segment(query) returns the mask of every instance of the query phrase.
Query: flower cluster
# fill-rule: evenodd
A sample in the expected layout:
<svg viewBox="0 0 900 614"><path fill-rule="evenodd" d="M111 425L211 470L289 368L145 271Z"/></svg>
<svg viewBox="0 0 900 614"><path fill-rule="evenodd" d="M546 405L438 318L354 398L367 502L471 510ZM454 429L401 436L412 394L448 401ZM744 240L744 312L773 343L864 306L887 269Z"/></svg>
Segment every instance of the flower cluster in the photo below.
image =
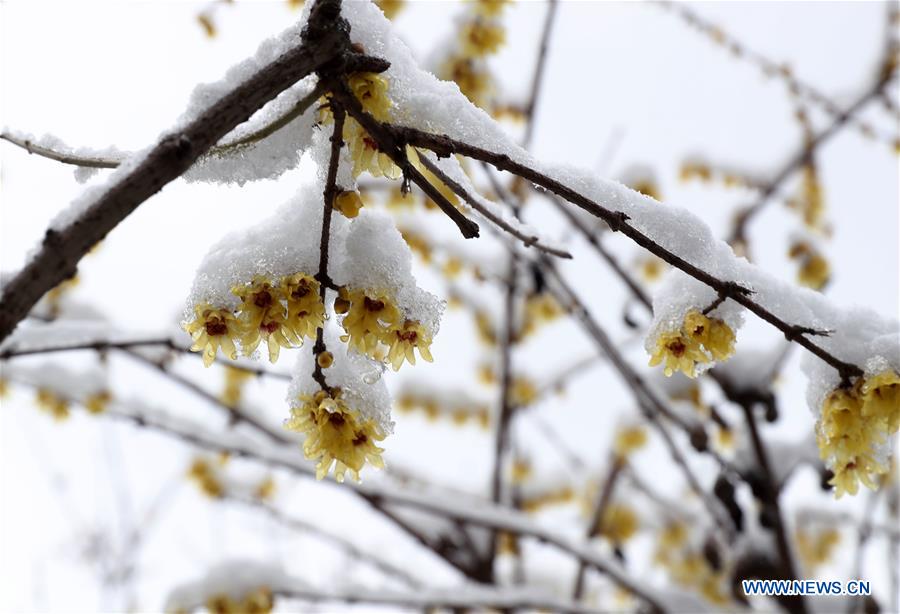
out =
<svg viewBox="0 0 900 614"><path fill-rule="evenodd" d="M358 122L351 117L347 117L344 124L342 137L348 147L352 163L352 173L354 178L365 171L376 177L384 177L397 180L401 175L401 171L388 155L379 150L374 140ZM393 103L388 95L389 84L385 75L374 73L354 73L347 78L348 85L352 93L359 101L364 111L379 121L385 122L391 120L391 111ZM320 111L320 123L327 125L333 124L333 115L324 99Z"/></svg>
<svg viewBox="0 0 900 614"><path fill-rule="evenodd" d="M240 599L235 599L226 594L217 594L208 598L206 604L207 610L212 614L268 614L272 611L274 604L272 592L268 587L263 586L246 594Z"/></svg>
<svg viewBox="0 0 900 614"><path fill-rule="evenodd" d="M459 87L461 92L474 104L486 109L491 107L494 90L494 80L484 61L488 56L496 54L505 42L506 36L505 30L499 18L505 6L508 2L504 0L479 0L470 4L471 12L465 15L459 29L458 45L451 51L440 66L438 72L441 78L454 81ZM504 116L515 110L508 106L498 106L493 112L500 111Z"/></svg>
<svg viewBox="0 0 900 614"><path fill-rule="evenodd" d="M456 398L451 401L440 398L436 395L405 391L398 396L396 406L398 410L404 413L421 412L429 420L445 419L456 425L460 426L473 422L485 430L490 424L490 411L487 405Z"/></svg>
<svg viewBox="0 0 900 614"><path fill-rule="evenodd" d="M298 406L291 409L291 417L284 423L287 429L306 434L303 450L306 457L311 460L317 460L317 479L325 478L334 464L334 474L337 481L342 483L347 472L358 482L359 474L366 462L381 469L384 465L381 455L383 449L376 446L375 442L383 440L385 435L374 421L363 419L358 412L347 405L339 388L333 388L329 391L321 390L312 395L300 395Z"/></svg>
<svg viewBox="0 0 900 614"><path fill-rule="evenodd" d="M54 392L45 388L39 388L36 392L35 401L38 407L48 413L57 421L63 421L69 418L70 414L70 406L69 401L59 396Z"/></svg>
<svg viewBox="0 0 900 614"><path fill-rule="evenodd" d="M304 338L314 339L316 331L324 322L324 307L319 296L319 283L304 272L280 278L277 282L263 276L256 276L250 283L233 287L231 292L240 301L236 309L216 308L207 303L195 305L193 320L185 324L185 329L193 338L192 350L202 352L204 365L211 366L220 348L227 357L233 360L237 358L237 343L246 355L251 355L262 341L266 341L270 362L277 361L280 349L301 346Z"/></svg>
<svg viewBox="0 0 900 614"><path fill-rule="evenodd" d="M725 360L733 354L735 337L734 331L724 321L706 316L695 310L691 310L684 317L681 329L660 332L656 340L656 348L651 357L649 364L655 366L664 363L664 373L670 377L674 372L679 371L692 378L698 374L697 366Z"/></svg>
<svg viewBox="0 0 900 614"><path fill-rule="evenodd" d="M828 282L830 278L830 266L827 260L816 248L806 241L800 241L793 244L789 249L788 256L799 263L800 267L797 276L798 284L820 291Z"/></svg>
<svg viewBox="0 0 900 614"><path fill-rule="evenodd" d="M342 325L347 334L340 338L362 354L375 358L379 356L379 350L386 352L386 358L396 372L405 361L414 365L416 361L415 349L425 361L433 361L430 351L432 340L431 335L420 322L406 318L396 304L386 292L367 290L351 290L342 287L334 307L337 312L344 314Z"/></svg>
<svg viewBox="0 0 900 614"><path fill-rule="evenodd" d="M878 449L886 444L889 437L898 431L900 424L900 375L895 371L888 369L869 377L859 378L852 387L835 389L824 400L821 415L816 424L816 434L820 455L835 475L829 483L835 487L835 494L838 498L846 493L856 495L860 483L871 489L877 489L879 477L887 473L889 467L879 456Z"/></svg>
<svg viewBox="0 0 900 614"><path fill-rule="evenodd" d="M224 493L224 487L217 468L204 458L196 458L192 463L187 473L187 477L194 482L201 492L211 498L216 499L221 498Z"/></svg>
<svg viewBox="0 0 900 614"><path fill-rule="evenodd" d="M688 528L683 522L673 521L660 530L653 562L663 567L677 584L696 591L712 604L723 606L730 602L728 587L729 583L728 570L723 566L719 569L714 569L702 552L690 545Z"/></svg>

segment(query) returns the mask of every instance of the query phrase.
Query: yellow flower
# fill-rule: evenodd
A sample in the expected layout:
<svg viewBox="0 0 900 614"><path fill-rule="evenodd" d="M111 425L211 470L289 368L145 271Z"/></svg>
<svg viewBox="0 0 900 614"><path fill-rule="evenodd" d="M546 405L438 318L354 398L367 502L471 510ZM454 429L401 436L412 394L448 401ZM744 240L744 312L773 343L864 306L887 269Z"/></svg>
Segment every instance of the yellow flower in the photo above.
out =
<svg viewBox="0 0 900 614"><path fill-rule="evenodd" d="M342 290L346 300L350 302L349 310L341 323L347 333L341 339L363 354L372 355L394 327L399 325L402 321L399 309L388 299L384 293L369 291L356 290L352 291Z"/></svg>
<svg viewBox="0 0 900 614"><path fill-rule="evenodd" d="M70 414L68 401L60 397L50 390L45 388L39 388L36 393L35 401L38 407L46 411L57 421L63 421L67 419Z"/></svg>
<svg viewBox="0 0 900 614"><path fill-rule="evenodd" d="M830 279L830 266L827 260L809 244L805 242L799 242L792 246L788 254L791 259L799 260L800 266L797 276L798 284L817 290L821 290Z"/></svg>
<svg viewBox="0 0 900 614"><path fill-rule="evenodd" d="M533 474L533 469L531 464L528 460L518 459L513 462L511 469L511 482L514 484L521 484L528 480Z"/></svg>
<svg viewBox="0 0 900 614"><path fill-rule="evenodd" d="M861 387L863 406L862 412L867 418L882 421L889 434L897 432L900 427L900 375L894 370L885 370L870 378L865 379Z"/></svg>
<svg viewBox="0 0 900 614"><path fill-rule="evenodd" d="M86 398L83 405L87 411L93 414L99 414L104 412L112 398L112 396L109 391L104 390L90 395Z"/></svg>
<svg viewBox="0 0 900 614"><path fill-rule="evenodd" d="M8 380L4 378L0 377L0 398L4 398L8 396L10 389Z"/></svg>
<svg viewBox="0 0 900 614"><path fill-rule="evenodd" d="M219 398L226 405L230 407L235 407L240 401L244 384L247 380L253 376L253 373L245 369L226 366L224 371L225 379L223 390Z"/></svg>
<svg viewBox="0 0 900 614"><path fill-rule="evenodd" d="M302 341L291 327L287 326L287 316L285 307L282 301L283 295L282 289L273 285L269 279L257 276L250 284L233 287L231 292L241 300L239 309L242 326L241 346L245 355L251 355L263 339L267 341L269 360L273 363L277 361L281 347L290 348L300 345Z"/></svg>
<svg viewBox="0 0 900 614"><path fill-rule="evenodd" d="M507 4L511 4L511 0L476 0L473 2L474 10L479 14L488 17L493 17L499 15Z"/></svg>
<svg viewBox="0 0 900 614"><path fill-rule="evenodd" d="M539 326L551 322L560 317L563 313L563 309L552 295L543 292L531 294L526 298L524 309L524 321L521 333L523 337L535 332Z"/></svg>
<svg viewBox="0 0 900 614"><path fill-rule="evenodd" d="M642 279L646 282L651 283L660 279L667 266L666 262L655 256L649 255L639 260L639 268Z"/></svg>
<svg viewBox="0 0 900 614"><path fill-rule="evenodd" d="M625 542L633 536L637 531L639 527L639 519L633 510L629 507L623 504L612 503L607 506L599 525L598 529L598 533L609 539L614 545L619 545Z"/></svg>
<svg viewBox="0 0 900 614"><path fill-rule="evenodd" d="M333 208L349 219L357 217L360 210L364 205L363 201L358 193L354 191L343 191L334 198Z"/></svg>
<svg viewBox="0 0 900 614"><path fill-rule="evenodd" d="M462 271L464 266L463 262L457 257L450 256L445 262L442 268L443 274L449 279L454 279L458 277Z"/></svg>
<svg viewBox="0 0 900 614"><path fill-rule="evenodd" d="M396 16L405 6L405 0L375 0L376 5L382 10L387 19L393 20Z"/></svg>
<svg viewBox="0 0 900 614"><path fill-rule="evenodd" d="M497 555L517 556L520 551L518 536L504 531L498 532L497 551Z"/></svg>
<svg viewBox="0 0 900 614"><path fill-rule="evenodd" d="M665 361L664 373L669 376L679 370L690 378L696 377L696 365L709 363L713 360L720 361L728 358L733 353L735 337L733 330L721 320L708 317L693 309L685 315L681 330L661 332L657 338L656 349L652 355L649 364L655 366Z"/></svg>
<svg viewBox="0 0 900 614"><path fill-rule="evenodd" d="M302 344L303 337L313 340L316 338L317 329L323 327L325 311L320 295L320 284L312 277L303 273L297 273L282 280L280 291L287 303L287 317L285 325L299 341L298 345Z"/></svg>
<svg viewBox="0 0 900 614"><path fill-rule="evenodd" d="M800 528L797 532L796 536L797 548L799 556L806 568L810 571L827 562L833 555L836 547L840 541L840 534L835 528L829 528L813 532Z"/></svg>
<svg viewBox="0 0 900 614"><path fill-rule="evenodd" d="M206 607L210 614L269 614L272 610L274 603L271 591L268 587L261 587L245 595L242 599L236 600L226 594L216 594L209 597L206 601Z"/></svg>
<svg viewBox="0 0 900 614"><path fill-rule="evenodd" d="M374 442L383 440L385 436L374 422L362 420L357 411L350 409L343 400L339 389L333 389L331 394L321 390L313 395L300 395L301 406L291 409L291 417L284 423L287 429L307 434L303 449L306 459L318 461L316 479L323 479L334 465L334 477L339 482L343 481L348 470L355 480L359 481L359 472L367 462L380 469L384 466L381 454L384 450L376 446Z"/></svg>
<svg viewBox="0 0 900 614"><path fill-rule="evenodd" d="M485 311L479 309L475 311L475 320L477 333L480 340L487 346L496 346L498 340L494 324L489 314Z"/></svg>
<svg viewBox="0 0 900 614"><path fill-rule="evenodd" d="M215 359L217 353L220 347L227 357L234 361L237 357L237 350L234 342L239 339L242 333L242 329L239 321L229 309L217 309L205 303L194 306L194 319L185 325L184 329L192 336L193 342L191 351L202 352L204 366L209 367Z"/></svg>
<svg viewBox="0 0 900 614"><path fill-rule="evenodd" d="M474 58L496 53L505 41L505 31L502 25L493 22L479 19L463 24L460 34L460 39L463 55Z"/></svg>
<svg viewBox="0 0 900 614"><path fill-rule="evenodd" d="M440 71L441 78L455 82L463 94L475 105L484 108L488 107L493 88L493 81L490 74L485 67L465 57L452 57L445 62Z"/></svg>
<svg viewBox="0 0 900 614"><path fill-rule="evenodd" d="M835 496L839 498L846 493L856 495L860 482L872 490L878 489L879 477L887 472L887 466L876 459L875 447L882 445L897 428L897 405L890 406L890 390L896 391L896 375L893 380L889 371L869 379L868 396L864 389L866 383L860 379L851 389L839 388L832 392L823 403L822 413L816 425L817 442L821 455L835 475L830 482L835 488Z"/></svg>
<svg viewBox="0 0 900 614"><path fill-rule="evenodd" d="M254 495L259 499L264 500L269 500L274 496L276 487L275 481L270 475L257 485Z"/></svg>
<svg viewBox="0 0 900 614"><path fill-rule="evenodd" d="M224 488L218 476L216 471L205 459L197 458L192 463L187 473L188 478L195 482L198 487L203 493L211 498L221 498L224 493Z"/></svg>
<svg viewBox="0 0 900 614"><path fill-rule="evenodd" d="M614 450L616 455L621 458L625 458L645 445L647 441L647 435L646 431L643 427L635 425L619 429L615 437L614 444Z"/></svg>
<svg viewBox="0 0 900 614"><path fill-rule="evenodd" d="M725 360L733 354L734 350L735 335L731 328L721 320L710 318L696 311L689 311L684 318L684 331L690 335L706 349L712 356L714 360L719 361Z"/></svg>
<svg viewBox="0 0 900 614"><path fill-rule="evenodd" d="M396 372L405 360L411 364L415 365L415 358L414 349L418 349L420 356L428 362L432 362L433 358L430 352L431 337L419 322L406 319L402 326L393 327L391 331L392 337L387 337L392 340L387 358Z"/></svg>
<svg viewBox="0 0 900 614"><path fill-rule="evenodd" d="M695 367L696 363L704 363L708 361L707 357L703 352L698 342L680 331L668 331L660 334L657 339L657 347L649 362L649 366L655 366L665 361L664 371L666 376L671 376L674 372L679 371L692 378L696 376Z"/></svg>
<svg viewBox="0 0 900 614"><path fill-rule="evenodd" d="M353 176L356 177L364 171L368 171L375 177L384 176L391 179L400 178L401 172L388 155L380 152L374 140L354 119L347 117L343 128L343 140L347 143L353 163ZM393 104L388 95L388 82L384 76L376 73L355 73L348 78L349 88L360 102L364 110L379 121L389 121ZM320 116L321 122L327 125L333 123L333 116L327 105L323 105Z"/></svg>
<svg viewBox="0 0 900 614"><path fill-rule="evenodd" d="M532 381L525 377L520 376L512 378L509 394L511 404L516 407L525 407L535 402L538 398L539 392L536 386Z"/></svg>

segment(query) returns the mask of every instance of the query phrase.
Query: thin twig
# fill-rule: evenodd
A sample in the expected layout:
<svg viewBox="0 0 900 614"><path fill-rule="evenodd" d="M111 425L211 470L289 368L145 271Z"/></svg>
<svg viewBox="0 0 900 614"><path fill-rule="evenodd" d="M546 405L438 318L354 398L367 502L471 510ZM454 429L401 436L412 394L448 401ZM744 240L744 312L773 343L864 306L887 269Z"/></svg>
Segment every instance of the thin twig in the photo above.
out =
<svg viewBox="0 0 900 614"><path fill-rule="evenodd" d="M786 338L799 344L837 370L845 382L864 373L862 369L856 365L841 360L820 346L809 340L806 336L823 333L786 322L768 309L750 298L751 292L734 281L720 279L675 254L630 224L627 214L606 208L567 186L537 170L513 160L508 155L494 152L453 139L445 135L432 134L413 128L382 124L400 142L432 150L440 156L459 154L490 164L499 170L505 170L543 187L605 221L613 231L621 232L640 246L709 287L740 304L782 332Z"/></svg>
<svg viewBox="0 0 900 614"><path fill-rule="evenodd" d="M343 54L351 53L347 28L335 27L340 21L340 0L318 0L311 11L303 36L297 44L231 90L179 130L166 135L126 172L117 172L110 179L108 186L67 227L48 229L41 245L29 261L5 286L0 302L0 341L4 340L45 293L75 274L81 258L142 203L184 172L201 156L238 125L249 119L252 114L290 86ZM381 61L379 65L383 71L388 65Z"/></svg>
<svg viewBox="0 0 900 614"><path fill-rule="evenodd" d="M419 160L428 170L479 213L499 228L507 232L521 241L527 247L534 247L539 250L554 256L566 259L571 259L572 255L566 251L541 244L539 237L535 235L526 235L516 228L503 220L500 216L494 214L460 184L451 178L425 155L420 153Z"/></svg>
<svg viewBox="0 0 900 614"><path fill-rule="evenodd" d="M600 534L604 517L612 499L612 495L617 479L625 465L624 459L614 455L609 469L598 494L586 533L586 539L590 540ZM579 562L573 593L573 601L579 601L583 594L586 576L586 566Z"/></svg>
<svg viewBox="0 0 900 614"><path fill-rule="evenodd" d="M331 227L331 220L334 208L334 202L337 195L336 179L340 157L340 152L343 145L343 130L345 119L345 111L339 103L331 99L330 107L334 120L334 126L331 138L331 146L330 155L323 195L323 218L320 237L318 273L316 277L320 285L320 300L327 311L326 300L327 287L334 286L328 273L328 262ZM313 350L315 360L313 377L323 391L331 392L331 388L327 384L320 361L322 354L326 352L326 345L324 339L324 326L319 326L316 333L316 340Z"/></svg>
<svg viewBox="0 0 900 614"><path fill-rule="evenodd" d="M343 81L334 80L329 84L331 93L345 108L348 114L363 127L375 143L379 151L388 155L395 164L400 167L406 180L415 183L457 226L465 239L479 236L479 229L477 224L466 217L451 203L411 164L405 152L405 144L397 140L391 132L386 129L387 124L378 121L364 110L361 104Z"/></svg>

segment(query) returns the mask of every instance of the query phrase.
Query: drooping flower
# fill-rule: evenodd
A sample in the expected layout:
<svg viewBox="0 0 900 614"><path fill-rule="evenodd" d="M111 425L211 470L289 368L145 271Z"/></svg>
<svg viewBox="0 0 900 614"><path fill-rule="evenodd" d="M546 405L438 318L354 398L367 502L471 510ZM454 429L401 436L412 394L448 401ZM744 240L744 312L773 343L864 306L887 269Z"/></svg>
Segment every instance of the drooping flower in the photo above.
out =
<svg viewBox="0 0 900 614"><path fill-rule="evenodd" d="M421 357L428 362L432 362L433 358L430 352L431 337L420 323L408 319L400 326L396 326L391 329L392 340L387 358L395 372L402 366L404 360L413 365L415 364L415 350L417 349Z"/></svg>
<svg viewBox="0 0 900 614"><path fill-rule="evenodd" d="M442 66L439 72L441 78L455 82L458 86L462 94L466 96L473 104L482 108L488 108L494 88L494 82L492 76L483 63L467 57L450 57Z"/></svg>
<svg viewBox="0 0 900 614"><path fill-rule="evenodd" d="M649 362L649 366L656 366L664 361L664 371L666 376L670 376L677 371L681 371L690 378L695 377L695 364L707 362L707 358L699 344L695 339L682 333L682 330L663 332L658 336L656 349Z"/></svg>
<svg viewBox="0 0 900 614"><path fill-rule="evenodd" d="M334 464L334 475L337 482L342 482L347 472L358 482L359 473L367 462L374 467L381 468L385 465L381 456L383 450L374 443L383 440L385 436L374 421L362 419L359 413L346 405L339 389L333 389L330 393L321 390L312 395L299 395L300 405L291 409L291 416L285 423L285 428L306 434L303 450L307 459L318 461L316 479L324 479Z"/></svg>
<svg viewBox="0 0 900 614"><path fill-rule="evenodd" d="M221 348L224 355L233 360L237 360L237 351L235 342L241 338L242 328L240 323L231 310L222 308L215 308L207 303L202 303L194 306L194 319L184 325L184 329L192 336L193 340L191 351L202 352L204 366L209 367L215 359L217 352Z"/></svg>
<svg viewBox="0 0 900 614"><path fill-rule="evenodd" d="M242 398L244 383L253 376L252 372L245 369L226 366L224 373L224 386L219 398L224 404L230 407L236 407Z"/></svg>
<svg viewBox="0 0 900 614"><path fill-rule="evenodd" d="M341 290L342 297L349 302L349 307L342 324L347 334L340 338L361 353L372 356L377 349L380 343L390 346L393 341L389 336L393 329L404 322L398 308L383 292L356 290Z"/></svg>
<svg viewBox="0 0 900 614"><path fill-rule="evenodd" d="M84 408L91 414L99 414L104 412L112 398L111 392L103 390L89 395L85 399L83 403Z"/></svg>
<svg viewBox="0 0 900 614"><path fill-rule="evenodd" d="M797 550L800 558L807 570L811 571L828 562L833 555L836 547L840 541L840 533L834 528L829 528L812 531L800 527L796 533Z"/></svg>
<svg viewBox="0 0 900 614"><path fill-rule="evenodd" d="M383 176L392 179L400 178L401 172L388 155L379 151L376 143L355 119L347 116L343 130L343 140L347 143L353 165L353 176L356 177L364 171L368 171L375 177ZM393 104L388 94L388 80L381 74L364 72L351 74L347 81L351 91L361 104L364 110L378 120L383 122L391 120L390 113ZM333 123L333 116L326 103L322 105L319 121L326 125Z"/></svg>
<svg viewBox="0 0 900 614"><path fill-rule="evenodd" d="M481 18L465 23L460 32L460 42L463 53L466 57L477 58L496 53L506 40L506 32L501 24Z"/></svg>
<svg viewBox="0 0 900 614"><path fill-rule="evenodd" d="M354 191L343 191L334 197L333 208L349 219L357 217L364 204L359 194Z"/></svg>
<svg viewBox="0 0 900 614"><path fill-rule="evenodd" d="M611 503L607 507L600 521L598 529L598 533L611 541L614 544L618 546L624 543L637 533L639 526L639 520L636 513L627 505L618 503Z"/></svg>
<svg viewBox="0 0 900 614"><path fill-rule="evenodd" d="M293 275L283 278L280 290L286 301L287 307L287 316L285 325L302 344L303 338L316 339L316 330L324 325L325 308L320 296L320 284L312 277L304 273L297 273Z"/></svg>
<svg viewBox="0 0 900 614"><path fill-rule="evenodd" d="M273 363L277 361L281 347L289 348L300 345L302 341L287 323L287 315L285 306L282 301L283 297L282 289L264 277L256 276L250 284L232 287L232 293L241 300L239 310L242 326L241 345L245 355L251 355L263 340L267 341L269 360Z"/></svg>
<svg viewBox="0 0 900 614"><path fill-rule="evenodd" d="M860 483L873 490L878 489L878 478L887 472L888 466L878 458L877 448L884 445L891 432L890 414L885 415L881 412L882 404L876 399L874 391L879 390L890 380L889 376L880 379L880 375L873 378L874 384L869 387L870 402L865 403L864 380L860 379L851 388L837 388L824 401L821 415L816 425L816 437L821 457L835 475L829 483L835 487L835 495L838 499L846 493L856 495ZM895 404L893 411L898 411Z"/></svg>
<svg viewBox="0 0 900 614"><path fill-rule="evenodd" d="M61 397L51 390L44 388L39 388L36 393L35 401L39 408L47 412L57 421L63 421L69 418L70 414L70 405L69 401Z"/></svg>
<svg viewBox="0 0 900 614"><path fill-rule="evenodd" d="M721 320L710 318L696 311L690 311L685 316L683 329L705 348L712 356L714 361L723 361L730 357L734 351L735 334L731 328Z"/></svg>
<svg viewBox="0 0 900 614"><path fill-rule="evenodd" d="M869 419L879 421L889 434L897 432L900 427L900 375L894 370L885 370L871 377L865 379L861 387L863 406L863 414Z"/></svg>
<svg viewBox="0 0 900 614"><path fill-rule="evenodd" d="M493 17L499 15L506 5L510 4L512 0L475 0L473 4L475 11L479 14L488 17Z"/></svg>
<svg viewBox="0 0 900 614"><path fill-rule="evenodd" d="M655 349L648 364L652 367L664 362L664 373L670 377L674 372L679 371L692 378L697 376L697 366L727 359L734 351L735 334L731 327L721 320L709 317L695 310L691 310L684 317L682 327L677 330L664 331L657 336Z"/></svg>
<svg viewBox="0 0 900 614"><path fill-rule="evenodd" d="M642 426L636 425L632 425L619 429L616 434L613 448L615 453L619 458L624 459L644 446L647 441L647 435L646 431Z"/></svg>

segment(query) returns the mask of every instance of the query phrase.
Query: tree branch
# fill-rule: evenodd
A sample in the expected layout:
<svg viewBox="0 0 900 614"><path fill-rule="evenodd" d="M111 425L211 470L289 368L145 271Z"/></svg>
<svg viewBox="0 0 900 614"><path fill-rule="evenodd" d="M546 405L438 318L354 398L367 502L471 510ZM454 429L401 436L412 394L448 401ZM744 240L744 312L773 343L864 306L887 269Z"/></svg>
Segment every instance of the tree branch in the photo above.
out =
<svg viewBox="0 0 900 614"><path fill-rule="evenodd" d="M298 44L227 93L183 127L166 135L142 158L111 176L107 188L66 228L48 230L38 251L25 266L6 286L0 299L0 341L6 338L45 293L74 274L81 258L142 203L184 172L224 136L285 89L349 51L349 36L345 22L340 27L340 0L317 0L301 39Z"/></svg>
<svg viewBox="0 0 900 614"><path fill-rule="evenodd" d="M786 322L770 311L750 298L750 291L731 280L721 280L673 253L630 224L626 214L606 208L537 170L512 160L508 155L493 152L441 135L432 134L413 128L382 124L400 142L432 150L439 156L459 154L488 163L498 169L513 173L550 191L605 221L614 232L621 232L640 246L709 287L740 304L782 332L786 338L799 344L837 370L845 382L862 375L863 371L856 365L840 360L823 348L809 340L807 336L818 332Z"/></svg>

